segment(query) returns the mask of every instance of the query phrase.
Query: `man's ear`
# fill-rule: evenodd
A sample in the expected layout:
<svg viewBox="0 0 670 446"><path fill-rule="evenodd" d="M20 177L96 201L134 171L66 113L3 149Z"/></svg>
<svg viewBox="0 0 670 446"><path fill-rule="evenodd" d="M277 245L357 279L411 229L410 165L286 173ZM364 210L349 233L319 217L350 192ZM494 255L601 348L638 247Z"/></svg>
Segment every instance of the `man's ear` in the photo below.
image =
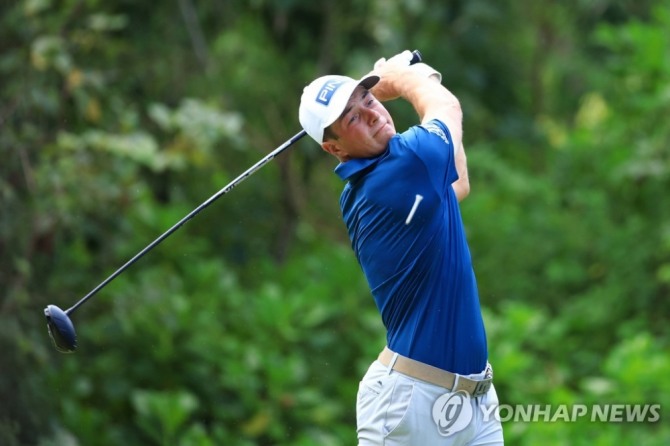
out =
<svg viewBox="0 0 670 446"><path fill-rule="evenodd" d="M339 159L341 161L346 161L346 154L342 152L339 146L334 140L328 140L323 142L321 146L323 150Z"/></svg>

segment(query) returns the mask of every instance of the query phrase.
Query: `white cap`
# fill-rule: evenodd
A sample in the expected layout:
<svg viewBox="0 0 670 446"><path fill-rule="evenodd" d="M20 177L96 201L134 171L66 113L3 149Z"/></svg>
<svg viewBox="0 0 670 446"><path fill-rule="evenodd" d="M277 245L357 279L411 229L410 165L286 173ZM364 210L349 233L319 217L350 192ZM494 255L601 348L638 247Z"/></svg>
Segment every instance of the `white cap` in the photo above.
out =
<svg viewBox="0 0 670 446"><path fill-rule="evenodd" d="M355 80L347 76L329 75L318 78L304 88L299 109L299 121L306 133L320 145L323 141L324 130L338 119L344 110L354 90L360 85L367 89L372 87L381 79L376 75L368 75L359 80Z"/></svg>

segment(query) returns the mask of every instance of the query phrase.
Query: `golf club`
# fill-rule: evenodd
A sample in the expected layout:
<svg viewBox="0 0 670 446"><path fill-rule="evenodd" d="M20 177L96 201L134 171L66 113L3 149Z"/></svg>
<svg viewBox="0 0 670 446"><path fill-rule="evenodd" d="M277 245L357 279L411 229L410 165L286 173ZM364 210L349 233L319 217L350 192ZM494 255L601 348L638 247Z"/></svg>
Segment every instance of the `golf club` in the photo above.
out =
<svg viewBox="0 0 670 446"><path fill-rule="evenodd" d="M185 223L222 196L229 192L244 180L306 135L305 130L301 130L281 145L260 160L188 214L147 246L76 303L65 311L54 305L48 305L44 310L49 334L57 350L63 353L73 353L77 347L77 340L75 328L70 318L71 314L134 263L178 229ZM422 60L420 52L415 50L409 63L414 64Z"/></svg>

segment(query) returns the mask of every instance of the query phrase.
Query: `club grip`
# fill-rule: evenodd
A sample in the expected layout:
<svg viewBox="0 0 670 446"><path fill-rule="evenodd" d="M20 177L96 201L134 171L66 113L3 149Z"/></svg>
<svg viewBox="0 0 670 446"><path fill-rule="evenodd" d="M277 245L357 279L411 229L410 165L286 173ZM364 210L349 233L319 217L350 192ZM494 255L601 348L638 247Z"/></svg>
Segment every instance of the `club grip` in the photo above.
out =
<svg viewBox="0 0 670 446"><path fill-rule="evenodd" d="M412 51L412 58L410 61L410 65L416 64L417 63L422 62L422 56L419 50L416 50Z"/></svg>

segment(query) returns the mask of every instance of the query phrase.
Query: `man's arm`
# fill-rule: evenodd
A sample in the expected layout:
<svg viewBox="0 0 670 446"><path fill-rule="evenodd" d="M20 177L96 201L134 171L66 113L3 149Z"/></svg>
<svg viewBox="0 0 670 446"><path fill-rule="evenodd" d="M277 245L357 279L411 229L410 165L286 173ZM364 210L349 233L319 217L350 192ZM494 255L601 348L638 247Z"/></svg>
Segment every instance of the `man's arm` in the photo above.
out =
<svg viewBox="0 0 670 446"><path fill-rule="evenodd" d="M470 192L470 186L467 165L467 161L463 145L462 143L455 148L455 163L459 178L452 185L456 196L459 202L468 196Z"/></svg>
<svg viewBox="0 0 670 446"><path fill-rule="evenodd" d="M373 73L378 74L382 80L370 91L381 101L389 100L401 97L411 103L419 116L421 123L425 123L433 119L440 119L449 129L454 147L454 160L459 179L452 184L459 202L466 197L470 191L469 179L467 169L467 161L462 142L462 110L457 97L436 80L427 78L412 68L417 66L402 66L390 64L377 64Z"/></svg>

